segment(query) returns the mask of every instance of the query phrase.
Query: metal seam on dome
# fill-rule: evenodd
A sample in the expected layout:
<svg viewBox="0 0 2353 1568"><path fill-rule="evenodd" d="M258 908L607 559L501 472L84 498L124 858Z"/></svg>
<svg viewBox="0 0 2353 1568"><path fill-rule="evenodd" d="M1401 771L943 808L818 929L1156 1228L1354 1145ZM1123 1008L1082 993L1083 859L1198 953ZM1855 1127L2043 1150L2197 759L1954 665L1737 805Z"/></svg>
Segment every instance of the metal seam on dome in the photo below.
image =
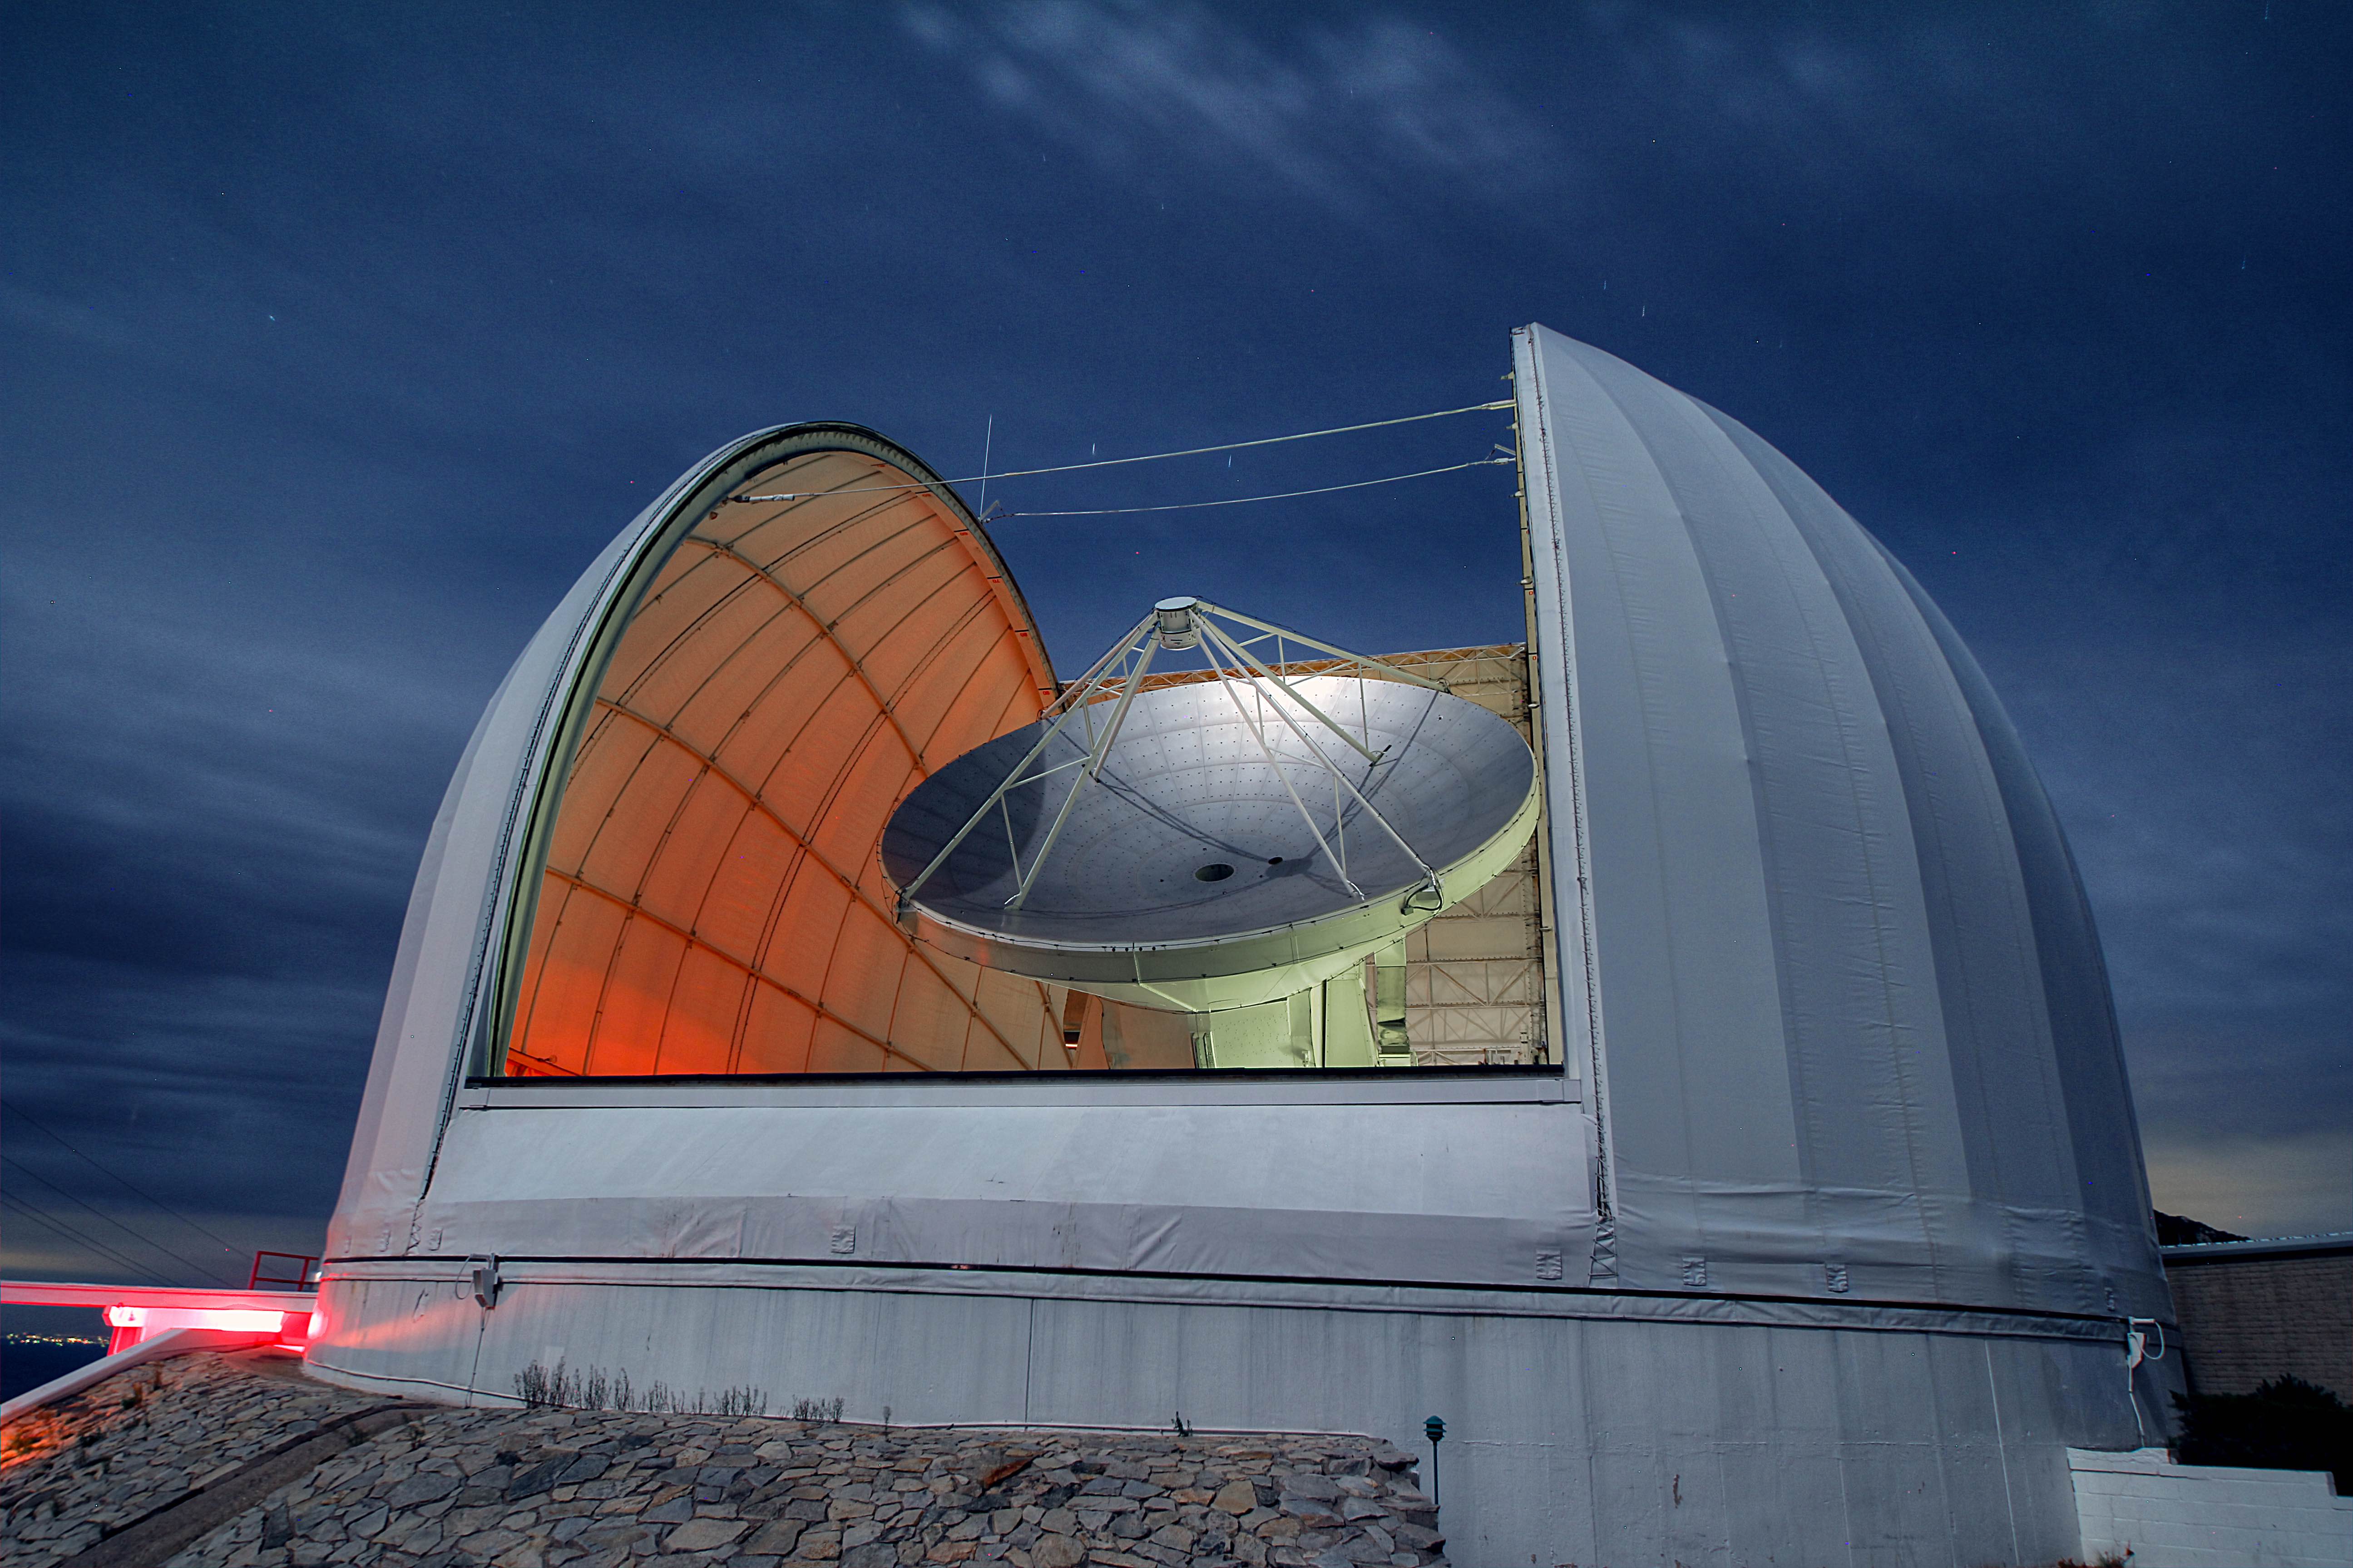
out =
<svg viewBox="0 0 2353 1568"><path fill-rule="evenodd" d="M857 743L847 749L842 762L818 800L815 816L820 821L830 813L834 802L851 773L858 760L864 755L875 731L875 721L886 716L878 710ZM776 925L790 900L797 870L789 868L779 883L777 894L763 924L759 945L764 955L776 939ZM1027 1066L1035 1066L1023 1060L1019 1050L990 1022L987 1026L1013 1059ZM910 758L909 771L918 776L918 782L929 773L923 761L923 753L917 752ZM828 975L839 948L840 930L837 927L832 946L828 950L827 965ZM927 666L929 658L937 654L944 645L935 645L927 658L910 672L909 680ZM956 987L926 959L927 967L953 991ZM882 916L895 936L903 942L905 938L887 913ZM969 688L970 681L982 671L978 666L967 675L965 686L959 688L959 692ZM812 846L807 854L832 870L830 864L816 855ZM977 1016L977 992L969 1005ZM854 894L859 885L849 883ZM1015 689L1016 696L1023 688L1017 686ZM1015 700L1008 695L1008 706Z"/></svg>
<svg viewBox="0 0 2353 1568"><path fill-rule="evenodd" d="M967 669L955 694L933 725L923 756L918 757L914 772L925 778L936 769L924 760L965 694L989 667L985 657ZM946 650L951 642L973 624L981 606L976 605L974 611L942 637L910 671L906 680L910 684ZM1017 705L1017 698L1031 689L1025 681L1017 682L985 731L989 734L1001 733L1006 727L1005 715Z"/></svg>
<svg viewBox="0 0 2353 1568"><path fill-rule="evenodd" d="M544 874L628 911L630 918L641 919L686 942L690 947L701 949L743 973L754 982L776 990L892 1056L909 1061L926 1071L937 1070L855 1025L818 1000L814 999L659 915L575 876L549 868Z"/></svg>
<svg viewBox="0 0 2353 1568"><path fill-rule="evenodd" d="M786 561L853 523L869 520L877 515L887 507L880 506L865 510L853 518L828 526L808 540L799 541L766 566L765 572L771 579L781 584L782 580L775 575ZM951 547L958 536L969 537L970 531L951 517L943 517L934 512L926 521L943 522L948 527L949 538L901 568L889 578L885 579L885 585L895 580L896 576L925 559ZM967 566L982 568L982 578L992 585L987 597L997 604L1000 615L1004 616L1008 623L1007 629L1018 637L1029 637L1028 630L1013 624L1013 617L1006 609L1004 602L1005 595L995 587L1002 580L987 573L985 562L967 558ZM879 586L869 590L851 605L830 621L817 621L819 630L826 635L828 640L834 640L831 634L853 610L881 590ZM879 548L923 527L923 521L918 521L900 530L885 540L881 541L862 551L851 560L859 559ZM727 542L731 552L736 559L749 563L751 559L741 552L733 550L733 543L746 538L759 528L766 525L765 521L736 535L733 540ZM828 572L808 592L816 592L818 586L849 565L846 562ZM933 590L934 595L945 590L961 575L960 572L953 574ZM816 620L816 611L808 610L811 619ZM712 536L701 536L707 543ZM878 644L883 639L877 637ZM920 750L917 754L920 763Z"/></svg>
<svg viewBox="0 0 2353 1568"><path fill-rule="evenodd" d="M878 596L899 584L901 578L934 558L956 548L953 534L935 542L913 558L907 561L840 609L825 626L829 637ZM931 599L955 584L964 574L960 569L937 582L921 598L906 605L897 620L892 622L892 630L884 632L875 639L878 643L888 638L896 628L913 617Z"/></svg>
<svg viewBox="0 0 2353 1568"><path fill-rule="evenodd" d="M598 703L648 729L702 763L707 773L742 795L754 812L770 821L793 843L797 851L829 873L859 901L889 923L892 912L819 850L811 838L787 823L765 799L717 761L652 718L600 698ZM1022 1059L1011 1042L977 1011L976 1005L967 1001L967 1008L1017 1060ZM962 994L924 954L925 965L962 1000ZM654 858L649 858L647 875L650 875Z"/></svg>
<svg viewBox="0 0 2353 1568"><path fill-rule="evenodd" d="M605 619L617 609L617 596L613 591L617 583L628 583L631 574L645 566L645 550L649 550L649 541L654 541L678 519L678 512L670 512L668 505L676 505L672 496L684 496L691 491L691 484L727 466L716 453L697 468L676 479L663 497L663 507L649 511L649 520L630 542L630 547L611 565L591 613L572 629L572 642L565 652L565 668L569 668L581 650L581 639L587 638L592 657L596 643L605 633ZM518 963L518 973L515 977L515 1011L522 1011L522 985L532 986L530 1014L533 1019L539 1012L539 995L546 975L532 976L532 936L536 936L536 926L539 922L539 888L524 894L522 880L530 870L530 858L524 858L524 865L515 872L515 879L497 902L505 904L508 931L512 931L516 910L520 910L525 898L530 898L532 930L522 940L522 952L518 954L501 954L501 970L506 961ZM541 794L551 789L551 774L555 767L555 754L539 754L535 739L546 727L548 717L555 714L561 691L567 688L567 681L549 686L534 726L534 745L531 754L535 754ZM596 731L581 733L572 763L565 773L562 783L553 783L553 797L544 796L531 811L535 819L543 810L548 814L548 835L553 835L555 820L564 815L560 798L572 782L572 772L579 768L579 758L596 740ZM442 1116L433 1137L433 1153L426 1172L426 1191L433 1184L433 1173L440 1163L440 1139L449 1124L449 1110L458 1089L453 1079L442 1095ZM515 806L534 769L528 766L515 783L515 800L508 808L508 818L501 833L501 847L498 850L502 870L499 874L499 881L507 881L503 870L503 861L513 847L513 831L515 827ZM469 978L469 985L475 985L491 959L486 946L475 955L475 965ZM555 937L563 927L563 910L559 910L554 921L548 928L548 951L555 947ZM506 1017L506 1039L498 1043L511 1047L519 1026L514 1015ZM409 1247L417 1243L417 1224L421 1215L421 1207L409 1214ZM572 721L568 702L558 728L558 741ZM554 844L539 847L539 868L546 876L546 858ZM470 1019L478 1005L478 993L469 989L469 996L475 996L475 1002L470 1002L465 1011ZM625 623L613 630L615 648L618 648L618 640L627 634ZM586 684L586 669L575 676L582 687ZM596 710L596 698L591 690L591 716ZM507 981L499 977L499 988L502 993ZM524 844L524 857L533 852L530 844ZM581 1054L581 1068L586 1068L586 1049ZM596 1023L591 1023L591 1040L596 1033ZM527 831L536 836L536 827L527 827ZM497 1027L497 1018L491 1018L491 1027ZM636 611L630 611L630 622L636 617ZM659 566L654 566L654 572L659 579ZM603 1013L601 1001L596 1013ZM490 919L490 912L485 912L485 921ZM526 1033L531 1025L522 1025ZM471 1032L470 1022L465 1032ZM636 774L636 769L630 769L630 773Z"/></svg>
<svg viewBox="0 0 2353 1568"><path fill-rule="evenodd" d="M793 588L727 545L690 533L681 543L697 542L741 564L758 580L768 584L805 615L818 630L820 642L838 650L913 759L921 759L913 741L899 725L883 695L863 668L863 664L833 637L827 624Z"/></svg>
<svg viewBox="0 0 2353 1568"><path fill-rule="evenodd" d="M1561 739L1571 867L1576 894L1580 999L1585 1019L1596 1153L1593 1194L1597 1230L1588 1283L1615 1282L1619 1152L1611 1121L1605 1007L1600 990L1584 732L1578 693L1579 669L1572 634L1559 643ZM1563 558L1560 475L1564 467L1551 424L1554 405L1545 360L1532 327L1514 331L1514 425L1522 469L1519 502L1532 557L1539 491L1549 557L1546 563L1555 609L1566 629L1574 608ZM1577 471L1590 493L1590 479L1579 464Z"/></svg>
<svg viewBox="0 0 2353 1568"><path fill-rule="evenodd" d="M970 526L969 514L944 484L934 480L917 486L902 487L906 491L923 488L932 490L937 504L921 509L924 517L893 531L894 538L934 521L945 525L948 536L965 535L966 565L978 569L984 586L975 604L958 616L948 641L964 635L993 603L1002 624L995 631L1002 646L1017 649L1016 663L1023 668L1013 678L1003 706L1007 713L1018 707L1024 688L1038 686L1034 700L1049 700L1053 693L1050 667L1044 664L1044 653L1037 639L1022 623L1028 611L1003 572L1002 564L984 531ZM806 471L813 465L820 465L834 458L845 458L868 473L894 470L904 472L913 460L901 449L881 441L887 451L868 451L862 445L833 447L783 455L781 461L774 458L754 458L754 466L782 467ZM855 508L853 516L836 520L818 529L814 537L799 541L779 559L786 560L859 525L871 521L907 497L903 493L877 505ZM879 695L878 687L860 660L849 657L835 637L826 635L832 630L832 624L821 621L801 595L786 587L782 595L788 608L797 608L816 633L808 646L819 640L830 642L843 654L853 673L872 695ZM980 1021L988 1037L1015 1061L1029 1065L1018 1049L975 998L966 999L954 981L927 962L925 968L935 979L957 994L972 1016ZM706 479L729 465L719 461L719 453L674 483L663 501L691 491L698 477ZM974 681L987 679L993 686L996 677L992 673L996 655L989 650L981 650L958 687L959 693L970 693ZM705 546L704 559L715 559L720 552L710 549L712 535L699 531L715 517L718 508L705 508L702 520L688 526L685 534L678 537L681 544L689 537L697 537ZM743 462L757 446L788 432L781 428L762 433L731 449L729 457L733 462ZM641 540L657 535L681 518L678 510L668 510L659 505L652 510L664 512L638 531ZM880 703L873 711L875 720L889 719L902 745L909 745L913 739L898 721L893 703ZM607 585L638 569L630 564L633 559L643 563L643 556L625 552L607 577ZM914 664L913 674L931 667L945 648L934 646ZM659 656L643 670L638 671L635 685L667 662L674 647ZM782 586L772 573L754 572L744 576L740 585L749 587L753 576L760 576L773 586ZM774 941L776 920L782 911L780 907L771 910L763 941ZM920 778L929 771L922 763L923 751L911 747L915 775ZM744 1019L739 1016L736 1028L730 1031L733 1049L741 1049ZM938 727L951 721L953 713L940 714L929 744L939 743ZM440 1131L447 1124L447 1105L435 1131L435 1154L438 1159ZM869 738L853 750L853 757L865 754L874 726L870 722ZM843 781L839 773L833 788L828 791L828 797L837 794ZM669 584L654 595L658 599L677 584ZM941 585L944 588L962 575L960 570ZM739 539L763 524L757 523L735 535ZM516 962L529 963L526 952L517 952ZM559 914L551 927L551 933L564 923ZM733 563L740 570L743 564L741 551L733 552L739 558ZM511 1022L504 1035L517 1034ZM575 643L586 626L575 629ZM631 785L625 782L619 788L624 795ZM851 431L851 435L871 436L869 432ZM633 778L638 770L633 766L628 771ZM1040 998L1050 1003L1040 987ZM451 1085L445 1084L445 1100ZM590 709L593 713L596 704L592 697ZM1034 678L1038 677L1044 677L1043 684ZM892 633L882 633L885 641ZM535 1014L535 1005L527 1011ZM681 639L672 638L673 646Z"/></svg>
<svg viewBox="0 0 2353 1568"><path fill-rule="evenodd" d="M875 716L888 721L895 736L908 751L911 768L919 779L929 772L923 762L923 749L916 746L912 737L899 721L894 708L897 696L886 698L859 658L843 647L835 634L841 622L860 605L867 602L879 589L869 590L841 614L828 620L821 618L800 594L776 577L773 571L762 569L755 561L733 547L733 542L742 540L764 525L765 521L736 534L733 541L721 541L700 531L700 525L680 540L681 545L691 542L704 546L705 559L717 560L723 557L747 573L737 586L747 587L756 579L779 591L788 609L797 609L818 634L804 647L797 651L790 664L797 664L802 655L820 642L832 646L843 658L875 705ZM872 898L861 890L857 883L815 850L814 847L807 838L789 828L766 805L765 799L714 764L696 749L648 716L630 710L624 704L601 697L595 700L596 705L618 712L653 730L658 736L668 740L713 771L721 772L723 781L751 800L793 840L799 853L818 860L821 867L850 891L854 899L872 911ZM987 1037L1015 1062L1030 1065L1014 1044L980 1007L976 998L965 998L960 988L930 960L928 955L919 953L928 973L958 999L972 1021L978 1023ZM969 531L934 512L922 521L895 531L887 538L859 552L862 556L920 530L928 522L944 522L949 525L947 536L894 571L885 581L885 586L900 578L908 571L950 548L956 536ZM1002 595L987 590L958 620L947 637L934 642L923 659L918 660L909 679L928 666L936 656L944 649L944 644L964 629L990 604L996 604L1001 616L1006 615ZM658 668L666 662L698 630L705 624L715 605L706 607L659 652L647 665L631 682L632 689L638 686ZM821 530L818 539L797 542L794 547L777 558L779 563L806 548L855 522L871 520L894 502L861 510L857 518L845 520ZM970 569L982 566L982 563L968 556L960 568L947 575L925 598L925 603L951 587ZM743 1047L742 1019L739 1016L736 1028L730 1031L733 1037L731 1055ZM902 616L900 622L884 631L875 639L878 646L893 635L907 617ZM978 666L967 675L959 690L969 689L970 680L982 672ZM733 595L731 590L722 592L716 603L723 604ZM828 578L848 566L846 563L825 574ZM729 728L731 734L747 715L748 711ZM853 750L852 756L862 754L866 747L862 744ZM653 863L650 858L644 871L649 876ZM785 880L788 897L790 879L788 874ZM898 685L902 694L905 683L903 679ZM757 968L747 968L747 973L758 973ZM837 790L840 781L838 774L836 782ZM764 932L764 942L770 934ZM828 789L828 797L836 792Z"/></svg>
<svg viewBox="0 0 2353 1568"><path fill-rule="evenodd" d="M837 536L874 520L912 497L902 493L889 500L874 503L827 524L807 536L794 541L763 569L773 574L798 556L828 542ZM933 510L899 528L892 534L866 545L848 560L826 571L811 587L815 588L857 560L931 521L946 526L952 534L965 531L954 518ZM731 549L800 508L797 501L726 538L701 531L704 525L717 521L716 510L706 515L686 537L721 543ZM829 499L833 495L855 492L844 491L813 492L806 500Z"/></svg>
<svg viewBox="0 0 2353 1568"><path fill-rule="evenodd" d="M816 851L813 845L804 841L776 885L776 889L762 922L757 946L762 963L776 942L778 927L791 903L801 861L816 860L821 868L844 879L856 900L859 888ZM813 820L822 823L829 815L834 804L860 758L863 757L876 731L876 723L883 715L878 712L871 719L856 743L845 749L842 763L818 800ZM837 925L827 951L826 970L828 978L839 949L842 928ZM920 759L911 759L911 771L921 773ZM1007 1042L1008 1052L1019 1061L1019 1054ZM884 921L897 935L896 927L885 914Z"/></svg>
<svg viewBox="0 0 2353 1568"><path fill-rule="evenodd" d="M1030 637L1030 632L1020 626L1014 626L1014 617L1008 608L1008 595L999 589L1002 577L990 573L986 567L989 563L983 560L967 560L967 566L972 566L981 572L981 581L987 583L990 586L981 601L976 603L972 610L967 612L967 616L948 632L948 637L939 640L939 647L935 647L908 674L908 679L913 679L913 675L930 665L930 661L936 657L946 643L946 639L950 639L972 621L972 615L978 614L982 605L996 605L996 608L1005 621L1005 629L1019 637ZM849 521L862 521L879 513L883 508L869 508L869 510L864 510L852 520L846 520L840 524L830 524L810 541L801 541L778 557L769 566L769 576L775 576L775 569L782 564L802 550L836 531L840 531L841 527L849 527ZM813 639L809 647L814 647L814 643L823 638L825 642L835 642L835 647L838 647L838 639L830 637L830 631L837 626L840 626L840 619L843 616L835 616L834 623L824 623L824 621L817 621L817 615L802 606L807 616L821 635L818 639ZM945 521L951 531L956 536L968 536L971 531L951 517L938 517L934 516L934 520L941 521ZM910 748L915 755L915 766L924 773L930 773L930 764L924 764L924 752L927 752L927 748ZM969 684L979 672L979 665L965 678L965 687L960 687L960 692L965 689L969 689ZM788 672L788 667L784 670L780 670L766 689L763 689L763 696L767 693L767 689L775 686L775 682ZM955 576L963 576L963 574L957 574L941 584L941 590L945 590L955 582ZM793 663L797 663L797 658L807 650L807 647L800 649L793 659ZM902 529L902 533L905 533L914 527L920 527L920 524L912 524L908 529ZM741 533L735 538L743 538L754 529L746 529L746 533ZM899 699L892 699L892 709ZM765 524L755 524L755 527L765 527ZM1030 639L1030 644L1035 644L1035 639ZM986 544L986 538L980 542ZM742 552L735 552L740 558ZM902 691L903 691L903 682L902 682Z"/></svg>
<svg viewBox="0 0 2353 1568"><path fill-rule="evenodd" d="M944 508L934 514L949 528L952 534L963 538L1004 619L1006 631L1018 641L1041 703L1051 700L1056 683L1050 658L1033 627L1027 603L1013 582L993 543L972 513L944 480L935 480L923 486ZM877 458L879 468L904 469ZM1042 686L1035 680L1039 676L1045 677Z"/></svg>
<svg viewBox="0 0 2353 1568"><path fill-rule="evenodd" d="M896 486L841 486L831 489L758 498L721 498L696 525L717 522L721 505L740 500L786 502L779 510L748 526L733 537L738 541L803 508L809 501L859 494L887 494L889 499L864 504L791 543L774 563L778 565L886 512L920 491L929 492L934 500L950 500L936 481ZM827 456L866 457L873 472L906 471L902 467L860 453L831 453ZM934 510L931 516L960 532L964 529L953 505L946 515Z"/></svg>

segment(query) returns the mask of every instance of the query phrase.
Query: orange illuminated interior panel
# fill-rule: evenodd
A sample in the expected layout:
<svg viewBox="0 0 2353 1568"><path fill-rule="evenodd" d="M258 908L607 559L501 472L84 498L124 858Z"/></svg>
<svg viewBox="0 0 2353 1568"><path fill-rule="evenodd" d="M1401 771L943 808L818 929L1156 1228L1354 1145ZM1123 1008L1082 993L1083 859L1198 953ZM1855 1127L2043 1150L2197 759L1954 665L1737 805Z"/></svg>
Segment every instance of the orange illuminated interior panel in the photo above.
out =
<svg viewBox="0 0 2353 1568"><path fill-rule="evenodd" d="M1099 1023L1065 1045L1065 993L919 946L896 925L876 849L890 812L924 776L976 745L1036 719L1052 682L1025 614L955 513L891 465L859 452L797 456L735 487L735 493L820 492L814 500L724 503L681 537L639 599L599 680L549 826L502 1069L511 1077L1009 1070L1105 1067Z"/></svg>

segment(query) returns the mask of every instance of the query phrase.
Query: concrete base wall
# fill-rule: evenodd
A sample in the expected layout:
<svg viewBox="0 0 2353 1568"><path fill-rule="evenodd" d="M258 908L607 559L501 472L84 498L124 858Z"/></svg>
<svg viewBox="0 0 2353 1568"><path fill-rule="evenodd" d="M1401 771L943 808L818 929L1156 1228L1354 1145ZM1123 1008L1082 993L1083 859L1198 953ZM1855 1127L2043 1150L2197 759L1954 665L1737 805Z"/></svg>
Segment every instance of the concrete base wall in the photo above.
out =
<svg viewBox="0 0 2353 1568"><path fill-rule="evenodd" d="M1178 1415L1200 1432L1301 1431L1363 1433L1426 1455L1422 1420L1439 1415L1449 1428L1435 1472L1455 1562L1482 1568L1567 1564L2044 1564L2079 1552L2069 1445L2134 1446L2138 1431L2110 1326L2068 1320L1724 1299L1492 1292L784 1265L508 1263L495 1309L477 1306L452 1259L351 1264L323 1287L328 1329L311 1352L313 1373L350 1385L464 1403L507 1403L529 1366L627 1373L639 1391L658 1379L678 1391L758 1387L776 1411L800 1398L841 1399L852 1421L1039 1427L1168 1428Z"/></svg>
<svg viewBox="0 0 2353 1568"><path fill-rule="evenodd" d="M2161 1448L2126 1453L2070 1451L2084 1558L2129 1555L2135 1568L2347 1568L2353 1563L2353 1498L2337 1497L2327 1473L2173 1465Z"/></svg>

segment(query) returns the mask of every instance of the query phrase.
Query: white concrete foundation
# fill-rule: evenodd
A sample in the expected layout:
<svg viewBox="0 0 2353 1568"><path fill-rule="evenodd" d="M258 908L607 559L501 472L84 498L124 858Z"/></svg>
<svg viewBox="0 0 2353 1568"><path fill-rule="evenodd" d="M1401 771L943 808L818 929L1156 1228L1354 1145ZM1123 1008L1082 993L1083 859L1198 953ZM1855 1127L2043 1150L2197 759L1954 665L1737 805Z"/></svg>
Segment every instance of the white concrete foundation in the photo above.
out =
<svg viewBox="0 0 2353 1568"><path fill-rule="evenodd" d="M2327 1472L2177 1465L2159 1448L2117 1453L2071 1449L2067 1452L2073 1474L2084 1562L2128 1555L2133 1568L2346 1568L2353 1563L2353 1498L2337 1496Z"/></svg>

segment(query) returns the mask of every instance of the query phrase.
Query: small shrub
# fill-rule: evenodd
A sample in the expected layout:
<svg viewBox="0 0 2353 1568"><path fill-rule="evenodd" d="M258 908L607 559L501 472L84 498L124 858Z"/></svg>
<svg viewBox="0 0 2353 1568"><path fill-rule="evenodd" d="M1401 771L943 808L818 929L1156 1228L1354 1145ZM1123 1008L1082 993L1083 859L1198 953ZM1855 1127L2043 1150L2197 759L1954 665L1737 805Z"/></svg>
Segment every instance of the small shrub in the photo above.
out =
<svg viewBox="0 0 2353 1568"><path fill-rule="evenodd" d="M560 1360L552 1371L535 1361L515 1374L514 1383L518 1395L528 1407L577 1407L585 1403L585 1387L579 1373L568 1372L565 1363Z"/></svg>
<svg viewBox="0 0 2353 1568"><path fill-rule="evenodd" d="M845 1400L838 1395L829 1399L799 1398L795 1401L792 1418L804 1423L838 1423L841 1418L845 1406Z"/></svg>
<svg viewBox="0 0 2353 1568"><path fill-rule="evenodd" d="M764 1391L746 1385L722 1391L715 1400L708 1400L698 1391L697 1412L724 1416L757 1416L765 1415L767 1400Z"/></svg>
<svg viewBox="0 0 2353 1568"><path fill-rule="evenodd" d="M2174 1396L2182 1416L2182 1433L2176 1451L2184 1464L2330 1471L2338 1495L2353 1495L2353 1410L2328 1390L2287 1374L2260 1384L2252 1394Z"/></svg>
<svg viewBox="0 0 2353 1568"><path fill-rule="evenodd" d="M757 1416L766 1414L767 1394L751 1384L723 1390L715 1395L699 1389L690 1397L657 1380L638 1394L625 1369L608 1375L602 1368L592 1368L586 1373L571 1371L561 1359L552 1370L534 1361L513 1375L515 1392L527 1407L579 1408L659 1414L705 1414L727 1416Z"/></svg>

